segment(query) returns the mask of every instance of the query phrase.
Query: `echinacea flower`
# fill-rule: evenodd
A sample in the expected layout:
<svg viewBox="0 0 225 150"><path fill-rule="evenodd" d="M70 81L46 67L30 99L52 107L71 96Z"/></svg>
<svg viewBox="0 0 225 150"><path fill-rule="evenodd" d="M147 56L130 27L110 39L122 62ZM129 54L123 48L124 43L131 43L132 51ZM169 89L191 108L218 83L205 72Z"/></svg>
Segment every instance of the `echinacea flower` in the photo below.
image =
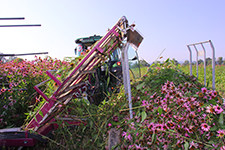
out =
<svg viewBox="0 0 225 150"><path fill-rule="evenodd" d="M4 105L3 108L7 109L9 107L6 105Z"/></svg>
<svg viewBox="0 0 225 150"><path fill-rule="evenodd" d="M218 103L217 105L213 107L216 113L219 114L222 112L223 112L223 110L219 105L218 107Z"/></svg>
<svg viewBox="0 0 225 150"><path fill-rule="evenodd" d="M131 140L132 139L131 135L126 132L123 132L122 136L126 139Z"/></svg>
<svg viewBox="0 0 225 150"><path fill-rule="evenodd" d="M2 88L1 91L3 93L7 90L4 88Z"/></svg>
<svg viewBox="0 0 225 150"><path fill-rule="evenodd" d="M206 93L207 92L207 88L203 87L204 88L201 88L202 93Z"/></svg>
<svg viewBox="0 0 225 150"><path fill-rule="evenodd" d="M217 91L213 91L212 94L212 95L216 97L218 95Z"/></svg>
<svg viewBox="0 0 225 150"><path fill-rule="evenodd" d="M13 104L13 102L11 102L10 101L9 106L12 106Z"/></svg>
<svg viewBox="0 0 225 150"><path fill-rule="evenodd" d="M210 128L210 126L208 124L204 123L202 124L201 125L201 129L204 131L208 132Z"/></svg>
<svg viewBox="0 0 225 150"><path fill-rule="evenodd" d="M193 140L190 144L190 148L189 146L190 150L192 148L197 148L198 146L198 144L196 142L195 144Z"/></svg>
<svg viewBox="0 0 225 150"><path fill-rule="evenodd" d="M201 98L205 95L201 92L198 92L198 96Z"/></svg>
<svg viewBox="0 0 225 150"><path fill-rule="evenodd" d="M142 104L141 106L145 106L148 105L148 101L144 100L143 99Z"/></svg>
<svg viewBox="0 0 225 150"><path fill-rule="evenodd" d="M215 114L215 112L212 106L207 106L206 108L206 112L209 113Z"/></svg>
<svg viewBox="0 0 225 150"><path fill-rule="evenodd" d="M221 138L224 137L225 133L225 130L222 130L220 129L216 132L218 133L217 136Z"/></svg>

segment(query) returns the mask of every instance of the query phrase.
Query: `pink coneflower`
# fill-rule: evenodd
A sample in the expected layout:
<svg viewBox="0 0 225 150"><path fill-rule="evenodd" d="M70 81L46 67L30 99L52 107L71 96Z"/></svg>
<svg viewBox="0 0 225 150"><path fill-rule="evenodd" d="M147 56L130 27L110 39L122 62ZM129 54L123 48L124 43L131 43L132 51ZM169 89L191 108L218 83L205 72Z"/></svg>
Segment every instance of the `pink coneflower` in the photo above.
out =
<svg viewBox="0 0 225 150"><path fill-rule="evenodd" d="M163 125L161 124L156 124L155 127L156 130L163 130Z"/></svg>
<svg viewBox="0 0 225 150"><path fill-rule="evenodd" d="M217 91L213 91L212 94L215 98L218 94Z"/></svg>
<svg viewBox="0 0 225 150"><path fill-rule="evenodd" d="M7 105L12 106L13 104L13 102L11 102Z"/></svg>
<svg viewBox="0 0 225 150"><path fill-rule="evenodd" d="M167 127L171 129L174 129L175 128L175 124L171 121L168 121L167 123Z"/></svg>
<svg viewBox="0 0 225 150"><path fill-rule="evenodd" d="M132 139L131 135L126 132L123 132L122 136L126 139L131 140Z"/></svg>
<svg viewBox="0 0 225 150"><path fill-rule="evenodd" d="M2 88L1 91L3 93L7 90L4 88Z"/></svg>
<svg viewBox="0 0 225 150"><path fill-rule="evenodd" d="M219 113L223 112L223 110L219 105L218 107L218 103L216 106L213 106L214 109L217 114L221 114Z"/></svg>
<svg viewBox="0 0 225 150"><path fill-rule="evenodd" d="M146 126L149 128L147 129L151 130L155 130L155 126L153 122L152 122Z"/></svg>
<svg viewBox="0 0 225 150"><path fill-rule="evenodd" d="M193 142L193 140L190 144L190 148L189 146L190 149L197 148L198 146L198 144Z"/></svg>
<svg viewBox="0 0 225 150"><path fill-rule="evenodd" d="M8 69L7 66L6 68L5 66L4 71L6 71L7 73Z"/></svg>
<svg viewBox="0 0 225 150"><path fill-rule="evenodd" d="M151 98L156 98L156 93L157 95L156 91L152 96L149 97Z"/></svg>
<svg viewBox="0 0 225 150"><path fill-rule="evenodd" d="M136 150L146 150L148 148L146 147L141 147L141 144L137 145L135 143L135 146Z"/></svg>
<svg viewBox="0 0 225 150"><path fill-rule="evenodd" d="M8 98L11 102L12 99L13 101L12 96L9 96Z"/></svg>
<svg viewBox="0 0 225 150"><path fill-rule="evenodd" d="M202 93L206 93L207 92L207 88L203 87L204 88L201 88Z"/></svg>
<svg viewBox="0 0 225 150"><path fill-rule="evenodd" d="M108 127L111 127L113 125L110 123L108 123Z"/></svg>
<svg viewBox="0 0 225 150"><path fill-rule="evenodd" d="M204 131L208 132L210 128L210 126L208 124L204 123L202 124L201 125L201 129Z"/></svg>
<svg viewBox="0 0 225 150"><path fill-rule="evenodd" d="M144 100L143 99L142 104L141 106L145 106L148 105L148 101Z"/></svg>
<svg viewBox="0 0 225 150"><path fill-rule="evenodd" d="M220 129L216 132L218 133L217 136L221 138L224 137L225 133L225 130L222 130Z"/></svg>
<svg viewBox="0 0 225 150"><path fill-rule="evenodd" d="M215 112L212 106L207 106L206 108L206 112L209 113L215 114Z"/></svg>
<svg viewBox="0 0 225 150"><path fill-rule="evenodd" d="M4 105L3 108L7 109L9 107L6 105Z"/></svg>

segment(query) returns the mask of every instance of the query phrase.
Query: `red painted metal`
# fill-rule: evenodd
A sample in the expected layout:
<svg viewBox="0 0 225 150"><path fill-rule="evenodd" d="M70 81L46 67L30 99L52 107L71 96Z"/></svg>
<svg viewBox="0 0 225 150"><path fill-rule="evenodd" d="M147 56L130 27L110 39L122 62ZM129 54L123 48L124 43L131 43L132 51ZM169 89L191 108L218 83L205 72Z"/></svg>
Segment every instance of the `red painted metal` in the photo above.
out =
<svg viewBox="0 0 225 150"><path fill-rule="evenodd" d="M38 140L31 138L20 138L18 139L0 139L0 146L16 146L14 147L19 146L28 146L26 147L35 146L33 145L37 144Z"/></svg>

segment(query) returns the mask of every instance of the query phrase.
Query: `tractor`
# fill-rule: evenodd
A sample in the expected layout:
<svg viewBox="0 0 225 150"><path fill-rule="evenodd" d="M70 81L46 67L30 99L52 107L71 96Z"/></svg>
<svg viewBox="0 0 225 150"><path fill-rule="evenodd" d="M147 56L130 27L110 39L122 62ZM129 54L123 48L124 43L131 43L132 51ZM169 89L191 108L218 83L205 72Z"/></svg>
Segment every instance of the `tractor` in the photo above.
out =
<svg viewBox="0 0 225 150"><path fill-rule="evenodd" d="M120 58L120 53L121 49L117 47L107 59L104 64L100 65L95 69L94 68L94 73L88 75L89 81L87 93L89 101L97 105L105 99L107 99L107 93L110 92L119 92L118 86L121 85L122 81L122 66ZM84 37L76 39L75 42L77 45L75 49L74 48L75 56L77 57L81 57L84 53L90 49L93 44L94 44L102 38L102 36L97 35L93 35L95 36Z"/></svg>

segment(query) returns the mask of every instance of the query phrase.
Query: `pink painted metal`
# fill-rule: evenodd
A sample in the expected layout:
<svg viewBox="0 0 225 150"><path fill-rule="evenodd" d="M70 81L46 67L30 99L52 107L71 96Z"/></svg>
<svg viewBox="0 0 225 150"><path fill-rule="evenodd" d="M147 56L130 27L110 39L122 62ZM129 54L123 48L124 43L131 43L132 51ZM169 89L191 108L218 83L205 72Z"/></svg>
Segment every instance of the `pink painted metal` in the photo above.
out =
<svg viewBox="0 0 225 150"><path fill-rule="evenodd" d="M46 74L52 79L53 79L60 87L62 83L54 76L49 72L51 71L47 71Z"/></svg>
<svg viewBox="0 0 225 150"><path fill-rule="evenodd" d="M34 89L47 101L49 101L49 98L37 87L39 86L35 86Z"/></svg>

